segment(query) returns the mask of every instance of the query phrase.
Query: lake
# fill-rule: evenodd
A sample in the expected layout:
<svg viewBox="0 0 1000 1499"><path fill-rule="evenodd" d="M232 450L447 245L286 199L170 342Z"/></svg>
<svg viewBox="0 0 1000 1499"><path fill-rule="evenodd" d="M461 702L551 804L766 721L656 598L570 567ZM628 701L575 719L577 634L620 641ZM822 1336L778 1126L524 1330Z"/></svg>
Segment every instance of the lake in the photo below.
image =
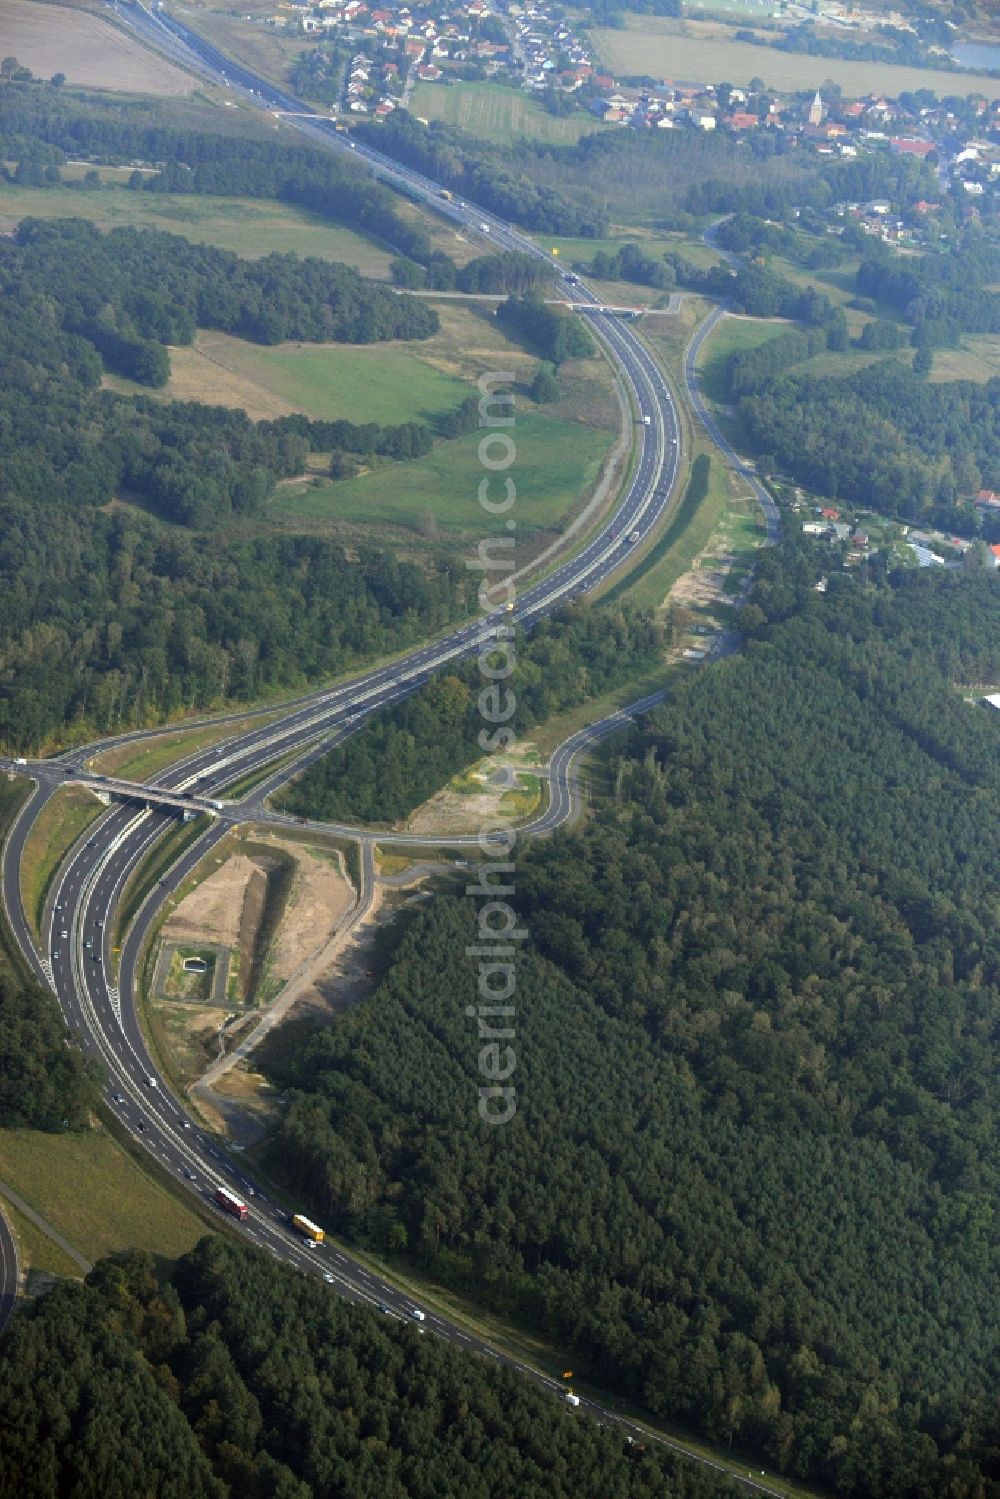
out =
<svg viewBox="0 0 1000 1499"><path fill-rule="evenodd" d="M953 49L953 56L963 67L986 71L1000 70L1000 45L984 43L969 43L957 45Z"/></svg>

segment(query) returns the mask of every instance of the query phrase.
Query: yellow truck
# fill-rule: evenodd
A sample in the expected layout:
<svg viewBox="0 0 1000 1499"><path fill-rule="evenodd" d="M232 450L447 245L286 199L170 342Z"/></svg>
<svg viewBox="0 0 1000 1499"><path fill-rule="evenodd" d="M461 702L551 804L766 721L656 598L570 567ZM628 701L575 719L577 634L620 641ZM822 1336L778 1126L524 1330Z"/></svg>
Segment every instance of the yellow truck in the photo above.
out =
<svg viewBox="0 0 1000 1499"><path fill-rule="evenodd" d="M292 1217L292 1226L308 1240L315 1245L323 1242L325 1237L325 1231L302 1214L297 1214Z"/></svg>

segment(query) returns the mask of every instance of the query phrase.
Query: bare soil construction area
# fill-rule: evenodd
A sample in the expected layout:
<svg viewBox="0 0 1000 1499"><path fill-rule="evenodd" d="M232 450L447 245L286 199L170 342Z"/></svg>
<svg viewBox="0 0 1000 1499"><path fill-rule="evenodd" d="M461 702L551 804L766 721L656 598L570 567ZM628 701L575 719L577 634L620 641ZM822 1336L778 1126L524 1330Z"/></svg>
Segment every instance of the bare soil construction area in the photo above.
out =
<svg viewBox="0 0 1000 1499"><path fill-rule="evenodd" d="M195 80L94 14L32 0L4 0L0 9L0 31L4 56L13 55L37 77L47 79L60 72L70 84L162 96L186 95L192 92Z"/></svg>
<svg viewBox="0 0 1000 1499"><path fill-rule="evenodd" d="M281 925L275 937L270 960L270 973L282 983L297 970L310 952L325 944L353 903L353 893L334 862L301 846L284 844L284 848L293 854L297 867L294 881Z"/></svg>
<svg viewBox="0 0 1000 1499"><path fill-rule="evenodd" d="M232 948L239 945L244 907L253 884L265 880L264 872L255 860L238 851L185 896L173 912L163 929L164 938L174 942L211 943Z"/></svg>
<svg viewBox="0 0 1000 1499"><path fill-rule="evenodd" d="M407 832L436 836L470 833L498 818L520 820L536 810L541 797L534 745L524 740L507 755L492 757L469 768L413 812L406 825Z"/></svg>
<svg viewBox="0 0 1000 1499"><path fill-rule="evenodd" d="M327 857L299 844L260 834L242 845L238 843L228 857L184 896L162 929L162 944L230 949L238 966L241 999L263 1003L330 937L354 898L333 856Z"/></svg>

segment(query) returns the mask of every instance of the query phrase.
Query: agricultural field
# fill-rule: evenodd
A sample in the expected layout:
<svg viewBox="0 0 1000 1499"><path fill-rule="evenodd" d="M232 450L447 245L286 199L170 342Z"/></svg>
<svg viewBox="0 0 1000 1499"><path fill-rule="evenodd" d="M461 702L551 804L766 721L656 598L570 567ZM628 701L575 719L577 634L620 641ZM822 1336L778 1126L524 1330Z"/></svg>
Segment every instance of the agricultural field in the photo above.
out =
<svg viewBox="0 0 1000 1499"><path fill-rule="evenodd" d="M523 91L495 83L457 82L449 86L438 83L417 84L410 103L411 113L431 121L438 120L459 126L481 139L506 145L521 135L549 144L575 144L582 135L606 128L596 118L581 111L564 118L554 117Z"/></svg>
<svg viewBox="0 0 1000 1499"><path fill-rule="evenodd" d="M646 75L668 79L746 85L753 76L763 78L769 87L787 91L815 89L828 79L840 85L845 95L855 98L871 92L896 95L905 90L931 89L941 96L981 91L989 99L1000 96L1000 81L985 75L851 61L784 52L728 39L729 29L648 16L626 15L625 29L593 28L590 34L595 48L607 70L619 77Z"/></svg>
<svg viewBox="0 0 1000 1499"><path fill-rule="evenodd" d="M0 231L8 232L23 218L85 217L104 230L128 226L156 229L176 234L194 242L210 244L252 260L274 252L313 256L350 265L368 277L388 279L392 251L350 230L330 224L310 211L270 200L129 191L120 178L129 176L129 169L102 168L102 187L86 190L70 187L26 188L0 182ZM72 168L64 168L64 176L70 176Z"/></svg>
<svg viewBox="0 0 1000 1499"><path fill-rule="evenodd" d="M59 6L37 4L29 0L4 0L2 23L2 54L15 56L38 77L45 79L62 72L70 84L146 95L181 96L190 94L196 86L194 77L168 62L93 13Z"/></svg>
<svg viewBox="0 0 1000 1499"><path fill-rule="evenodd" d="M27 1130L0 1130L0 1177L92 1263L104 1255L136 1247L170 1259L188 1251L208 1229L205 1223L140 1167L106 1130L98 1126L85 1133L53 1135Z"/></svg>

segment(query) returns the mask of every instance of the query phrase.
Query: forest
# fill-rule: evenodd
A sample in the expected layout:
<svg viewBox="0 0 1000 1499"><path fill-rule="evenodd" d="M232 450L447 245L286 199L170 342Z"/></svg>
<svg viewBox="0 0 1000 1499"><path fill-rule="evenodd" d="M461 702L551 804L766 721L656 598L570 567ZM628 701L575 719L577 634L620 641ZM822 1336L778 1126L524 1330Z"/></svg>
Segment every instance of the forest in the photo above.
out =
<svg viewBox="0 0 1000 1499"><path fill-rule="evenodd" d="M158 100L111 101L36 84L5 87L0 93L0 158L21 165L58 167L67 157L94 157L110 163L159 165L159 173L134 172L130 184L135 191L208 194L269 198L301 205L333 221L382 239L413 260L425 264L433 252L428 234L398 213L399 198L353 162L317 148L250 135L177 126ZM44 172L29 174L41 188L47 184Z"/></svg>
<svg viewBox="0 0 1000 1499"><path fill-rule="evenodd" d="M485 752L509 747L528 728L602 693L611 686L651 667L662 657L666 631L651 616L624 609L613 611L578 605L537 622L528 635L516 638L513 651L488 652L487 665L504 668L512 655L517 665L503 684L517 702L509 721L491 744L477 696L486 684L476 660L433 678L402 702L371 717L351 739L313 764L276 802L294 813L338 821L393 822L402 819Z"/></svg>
<svg viewBox="0 0 1000 1499"><path fill-rule="evenodd" d="M360 139L503 218L543 232L598 238L607 232L608 218L597 197L585 188L570 194L553 187L541 190L523 170L521 146L493 146L456 127L439 121L425 126L401 107L379 124L363 123L356 127Z"/></svg>
<svg viewBox="0 0 1000 1499"><path fill-rule="evenodd" d="M475 590L466 571L443 559L420 566L365 548L350 559L338 542L312 535L219 536L158 529L139 517L93 510L50 517L31 505L0 501L0 746L21 753L57 740L150 725L197 708L256 699L278 690L285 696L370 658L425 639L475 607Z"/></svg>
<svg viewBox="0 0 1000 1499"><path fill-rule="evenodd" d="M61 327L91 340L105 329L115 336L175 344L191 343L196 327L214 328L267 345L290 339L313 342L340 341L362 344L393 339L424 339L439 330L439 315L423 303L362 278L351 266L289 254L272 254L255 261L158 230L119 228L103 234L84 219L22 220L13 243L0 253L0 290L22 306L45 297L58 307Z"/></svg>
<svg viewBox="0 0 1000 1499"><path fill-rule="evenodd" d="M777 352L769 343L730 364L733 394L746 389L737 408L747 436L768 469L781 469L822 495L871 506L910 521L942 512L950 515L957 503L1000 481L1000 377L983 384L970 381L930 383L898 359L883 359L847 377L816 377L806 369L780 374L792 335L779 335L783 354L776 362L773 381L766 368ZM963 525L975 524L970 512Z"/></svg>
<svg viewBox="0 0 1000 1499"><path fill-rule="evenodd" d="M368 1308L350 1305L322 1285L228 1239L208 1237L163 1274L148 1255L134 1253L100 1261L82 1285L64 1283L18 1313L3 1340L0 1364L0 1489L21 1499L133 1499L140 1494L165 1499L434 1499L607 1499L714 1499L736 1494L736 1486L652 1444L628 1446L621 1435L567 1409L558 1397L534 1387L502 1363L486 1361Z"/></svg>
<svg viewBox="0 0 1000 1499"><path fill-rule="evenodd" d="M50 990L36 982L19 949L4 916L0 910L0 1128L27 1128L53 1132L86 1127L101 1098L101 1074L99 1066L66 1044L66 1030L56 998ZM0 843L4 840L22 804L25 793L25 781L16 781L0 780Z"/></svg>
<svg viewBox="0 0 1000 1499"><path fill-rule="evenodd" d="M996 928L1000 717L963 699L954 684L1000 680L1000 589L992 576L903 572L872 588L848 573L814 592L826 556L799 543L762 555L743 622L746 652L677 684L670 699L608 752L607 795L586 829L517 849L511 899L527 933L516 958L516 1116L501 1129L477 1124L478 1034L466 1016L476 990L475 899L442 894L405 927L372 999L263 1061L291 1102L269 1152L272 1165L329 1226L419 1263L546 1336L577 1369L715 1440L756 1447L766 1464L860 1499L981 1499L999 1493L995 1426L997 1275L994 1041L1000 1004L1000 935Z"/></svg>

